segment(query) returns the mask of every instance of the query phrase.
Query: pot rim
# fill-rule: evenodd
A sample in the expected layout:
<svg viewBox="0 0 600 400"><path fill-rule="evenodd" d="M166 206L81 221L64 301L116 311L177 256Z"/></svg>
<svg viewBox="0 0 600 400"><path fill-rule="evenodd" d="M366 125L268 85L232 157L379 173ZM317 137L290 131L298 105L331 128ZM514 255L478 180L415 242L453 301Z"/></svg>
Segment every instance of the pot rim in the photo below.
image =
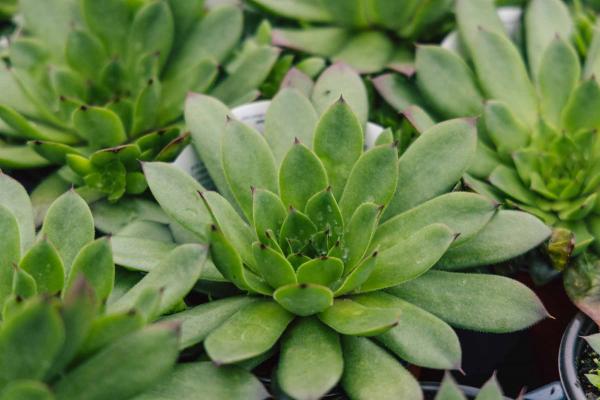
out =
<svg viewBox="0 0 600 400"><path fill-rule="evenodd" d="M565 331L561 340L559 349L558 366L561 384L568 400L588 400L582 388L577 375L577 367L576 362L583 346L582 331L588 330L593 327L593 322L584 313L578 313L568 326Z"/></svg>

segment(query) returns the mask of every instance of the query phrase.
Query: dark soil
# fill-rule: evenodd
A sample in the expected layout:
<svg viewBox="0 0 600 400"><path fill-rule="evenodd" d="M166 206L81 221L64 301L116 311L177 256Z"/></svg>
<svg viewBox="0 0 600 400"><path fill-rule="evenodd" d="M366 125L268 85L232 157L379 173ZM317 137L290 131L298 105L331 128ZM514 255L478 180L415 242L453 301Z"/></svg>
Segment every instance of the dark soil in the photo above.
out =
<svg viewBox="0 0 600 400"><path fill-rule="evenodd" d="M598 368L598 367L594 360L600 358L600 355L594 352L588 344L584 342L583 348L577 363L577 371L579 380L582 388L588 399L595 400L600 398L600 390L591 384L585 376L590 371Z"/></svg>

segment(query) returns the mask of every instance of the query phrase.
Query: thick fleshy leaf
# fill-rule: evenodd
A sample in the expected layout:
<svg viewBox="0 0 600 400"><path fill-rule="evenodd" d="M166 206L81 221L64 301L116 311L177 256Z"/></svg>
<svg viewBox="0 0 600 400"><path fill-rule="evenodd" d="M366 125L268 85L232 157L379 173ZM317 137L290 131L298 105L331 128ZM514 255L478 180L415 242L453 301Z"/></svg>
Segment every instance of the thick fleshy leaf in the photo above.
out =
<svg viewBox="0 0 600 400"><path fill-rule="evenodd" d="M332 57L332 61L337 62L342 62L352 67L362 74L376 73L384 69L392 56L394 48L394 44L387 35L378 31L365 31L365 32L354 34L349 39L339 51Z"/></svg>
<svg viewBox="0 0 600 400"><path fill-rule="evenodd" d="M88 78L98 78L99 73L98 66L104 64L107 59L106 51L101 42L97 37L82 29L74 29L68 35L65 47L65 52L66 60L72 68Z"/></svg>
<svg viewBox="0 0 600 400"><path fill-rule="evenodd" d="M227 364L245 360L259 355L266 352L277 342L294 316L285 310L275 302L270 300L259 300L246 306L237 312L223 324L209 334L205 341L205 349L212 360L219 364Z"/></svg>
<svg viewBox="0 0 600 400"><path fill-rule="evenodd" d="M472 53L472 57L479 81L486 96L503 102L509 106L515 115L527 125L532 126L537 122L537 102L535 90L530 80L522 58L516 46L504 35L488 31L486 27L480 29Z"/></svg>
<svg viewBox="0 0 600 400"><path fill-rule="evenodd" d="M35 231L33 219L33 212L30 199L24 187L14 179L7 175L0 172L0 204L13 214L18 224L20 240L20 247L22 255L33 243L35 236Z"/></svg>
<svg viewBox="0 0 600 400"><path fill-rule="evenodd" d="M361 261L370 245L373 236L382 210L381 206L373 203L363 203L355 209L351 218L348 218L348 222L345 231L342 245L343 257L345 267L344 272L348 273Z"/></svg>
<svg viewBox="0 0 600 400"><path fill-rule="evenodd" d="M435 400L467 400L463 393L454 380L450 373L446 372L443 379L441 384L437 396L436 394Z"/></svg>
<svg viewBox="0 0 600 400"><path fill-rule="evenodd" d="M315 27L308 29L274 29L272 33L272 42L274 45L325 57L330 57L340 50L347 41L349 37L349 30L339 27L328 27Z"/></svg>
<svg viewBox="0 0 600 400"><path fill-rule="evenodd" d="M519 150L527 145L530 140L530 133L527 127L516 118L514 114L506 104L499 101L491 100L486 103L483 114L486 130L486 132L495 145L499 153L505 156L510 156L514 151Z"/></svg>
<svg viewBox="0 0 600 400"><path fill-rule="evenodd" d="M91 31L97 35L104 43L112 55L114 53L119 54L126 44L126 39L131 18L131 10L128 5L117 0L108 0L105 2L99 3L93 0L84 0L82 3L82 11L84 19ZM114 26L108 26L105 22L107 17L113 22Z"/></svg>
<svg viewBox="0 0 600 400"><path fill-rule="evenodd" d="M398 171L397 150L395 146L385 145L376 147L364 153L357 161L351 171L340 201L340 208L345 221L349 221L350 217L361 204L365 202L370 202L382 205L386 205L394 194L398 180Z"/></svg>
<svg viewBox="0 0 600 400"><path fill-rule="evenodd" d="M485 274L472 274L438 271L430 271L421 277L388 290L392 294L432 313L453 326L478 331L498 333L503 333L524 329L549 316L541 302L531 290L519 282L505 277ZM465 303L470 306L465 308Z"/></svg>
<svg viewBox="0 0 600 400"><path fill-rule="evenodd" d="M460 120L456 119L444 122L436 125L421 135L407 150L400 158L398 181L396 192L384 214L384 219L390 218L450 190L458 181L469 166L476 149L477 137L475 127L467 120Z"/></svg>
<svg viewBox="0 0 600 400"><path fill-rule="evenodd" d="M28 273L22 269L15 267L12 279L12 294L19 303L17 296L22 299L26 299L34 296L37 292L37 286L35 281L33 277ZM10 318L10 316L6 314L5 318ZM7 306L5 303L5 307Z"/></svg>
<svg viewBox="0 0 600 400"><path fill-rule="evenodd" d="M444 224L432 224L416 232L405 240L398 243L394 246L383 251L378 255L375 268L365 283L361 285L359 291L364 292L372 291L391 287L413 279L427 272L446 252L456 235Z"/></svg>
<svg viewBox="0 0 600 400"><path fill-rule="evenodd" d="M241 122L231 119L227 124L222 139L222 160L225 173L230 188L238 204L249 221L252 217L252 187L269 190L277 193L277 171L274 158L268 145L260 133Z"/></svg>
<svg viewBox="0 0 600 400"><path fill-rule="evenodd" d="M25 271L33 277L37 285L38 293L55 294L63 290L63 286L65 281L65 273L63 263L57 250L47 239L43 238L33 246L30 249L20 261L19 267Z"/></svg>
<svg viewBox="0 0 600 400"><path fill-rule="evenodd" d="M94 319L82 345L78 350L77 355L77 359L84 359L98 352L113 342L125 336L142 329L147 322L142 313L135 309L131 309L125 312L106 314L100 316Z"/></svg>
<svg viewBox="0 0 600 400"><path fill-rule="evenodd" d="M55 399L49 387L45 384L39 381L33 380L18 380L10 383L3 388L0 399L5 400L53 400Z"/></svg>
<svg viewBox="0 0 600 400"><path fill-rule="evenodd" d="M332 257L323 256L319 258L308 261L297 268L297 278L299 283L311 283L326 286L330 286L342 276L344 269L344 264L340 259Z"/></svg>
<svg viewBox="0 0 600 400"><path fill-rule="evenodd" d="M165 255L176 247L175 243L144 239L133 237L112 236L111 241L112 251L115 264L134 270L141 271L150 271Z"/></svg>
<svg viewBox="0 0 600 400"><path fill-rule="evenodd" d="M313 0L293 0L289 1L283 0L256 0L255 2L262 7L278 15L293 19L318 22L331 22L331 17L327 11L317 2Z"/></svg>
<svg viewBox="0 0 600 400"><path fill-rule="evenodd" d="M62 319L65 331L65 340L59 355L55 358L51 369L47 376L53 376L62 372L67 365L71 362L84 342L96 317L100 304L91 286L87 283L82 276L65 293L63 303L60 309Z"/></svg>
<svg viewBox="0 0 600 400"><path fill-rule="evenodd" d="M577 54L572 46L563 39L554 39L547 47L543 54L538 76L538 89L540 97L540 107L543 115L547 121L557 127L559 126L561 113L571 94L580 79L581 71L580 62ZM536 1L537 4L544 2Z"/></svg>
<svg viewBox="0 0 600 400"><path fill-rule="evenodd" d="M563 110L562 117L562 125L571 132L575 132L581 129L597 129L600 125L600 116L595 113L588 112L588 110L600 107L600 87L593 77L582 82L575 88Z"/></svg>
<svg viewBox="0 0 600 400"><path fill-rule="evenodd" d="M295 142L292 148L288 151L283 160L279 172L279 187L281 199L283 203L286 207L293 207L304 211L307 202L313 195L325 189L328 185L328 179L326 170L318 157L310 149L300 142Z"/></svg>
<svg viewBox="0 0 600 400"><path fill-rule="evenodd" d="M469 53L474 53L477 39L482 26L487 30L501 34L505 34L504 26L498 14L494 3L490 1L481 1L457 0L455 7L455 11L460 38Z"/></svg>
<svg viewBox="0 0 600 400"><path fill-rule="evenodd" d="M112 256L111 244L108 238L104 237L88 244L82 248L74 260L66 285L66 290L69 290L82 276L90 284L99 300L102 302L106 301L113 288L115 277L115 268Z"/></svg>
<svg viewBox="0 0 600 400"><path fill-rule="evenodd" d="M424 203L387 221L379 226L372 241L371 249L378 247L381 252L393 246L399 241L407 238L415 232L431 224L438 223L446 225L454 232L461 234L452 245L457 245L470 239L480 231L492 218L497 208L496 204L480 195L464 192L452 192L435 198Z"/></svg>
<svg viewBox="0 0 600 400"><path fill-rule="evenodd" d="M166 377L175 364L178 354L177 347L178 327L171 324L156 324L124 337L119 338L103 350L76 367L61 378L56 384L54 388L57 398L68 400L91 400L102 399L109 393L116 398L129 398L144 391L152 384ZM119 379L125 374L128 379Z"/></svg>
<svg viewBox="0 0 600 400"><path fill-rule="evenodd" d="M339 207L334 197L330 186L323 191L314 195L307 203L305 210L306 214L317 227L317 231L329 231L334 241L343 234L344 224Z"/></svg>
<svg viewBox="0 0 600 400"><path fill-rule="evenodd" d="M496 188L518 201L527 204L536 204L537 197L535 193L530 190L524 185L516 171L504 165L498 165L492 172L489 177L489 182Z"/></svg>
<svg viewBox="0 0 600 400"><path fill-rule="evenodd" d="M0 334L0 384L3 386L12 381L22 379L42 379L51 366L54 359L62 347L65 337L64 329L58 312L49 300L40 298L33 298L2 324Z"/></svg>
<svg viewBox="0 0 600 400"><path fill-rule="evenodd" d="M69 27L71 20L74 16L72 12L70 4L57 0L53 0L40 4L34 0L24 0L19 3L19 10L22 14L28 27L35 33L36 37L42 39L49 47L55 56L62 57L65 41L70 30Z"/></svg>
<svg viewBox="0 0 600 400"><path fill-rule="evenodd" d="M193 21L194 16L199 19L202 13L195 14L184 10L178 2L171 1L171 8L177 20L175 26L177 39L177 31L185 28L180 22L181 13L185 13L191 19L189 30L186 34L185 40L176 40L173 44L175 51L175 57L168 63L166 75L169 79L188 73L203 59L207 57L213 59L217 62L221 62L228 56L232 49L239 41L243 26L243 18L242 11L234 5L227 5L211 9L198 21ZM190 6L202 8L202 3Z"/></svg>
<svg viewBox="0 0 600 400"><path fill-rule="evenodd" d="M537 78L538 73L544 65L543 59L544 53L552 41L555 37L569 38L574 28L572 18L566 5L559 0L534 0L529 3L525 15L524 23L526 36L527 58L529 65L531 75Z"/></svg>
<svg viewBox="0 0 600 400"><path fill-rule="evenodd" d="M134 397L134 400L176 400L195 397L201 392L203 398L208 400L227 399L236 399L259 400L268 398L268 393L260 381L249 372L239 366L217 366L209 362L198 362L178 365L173 372L151 387L141 395Z"/></svg>
<svg viewBox="0 0 600 400"><path fill-rule="evenodd" d="M502 400L504 397L501 389L495 375L489 379L481 389L479 393L476 398L476 400Z"/></svg>
<svg viewBox="0 0 600 400"><path fill-rule="evenodd" d="M481 112L483 99L476 85L474 75L468 66L458 55L451 51L437 46L419 46L416 55L417 83L423 94L439 113L448 118L453 118L471 116L478 116Z"/></svg>
<svg viewBox="0 0 600 400"><path fill-rule="evenodd" d="M184 349L201 342L214 330L224 323L236 312L256 300L248 296L239 296L237 297L231 297L206 303L172 315L162 319L162 321L174 321L181 324L180 349Z"/></svg>
<svg viewBox="0 0 600 400"><path fill-rule="evenodd" d="M227 104L234 105L239 98L248 93L254 90L265 80L278 57L280 50L270 46L262 46L255 49L232 74L222 81L211 91L211 95Z"/></svg>
<svg viewBox="0 0 600 400"><path fill-rule="evenodd" d="M71 268L71 265L76 256L82 248L93 240L95 235L93 218L90 210L86 202L75 191L70 190L57 199L49 208L43 224L41 232L56 248L61 256L67 276Z"/></svg>
<svg viewBox="0 0 600 400"><path fill-rule="evenodd" d="M367 338L363 338L352 336L343 336L342 341L345 366L341 384L350 397L357 400L367 400L371 399L392 400L402 399L409 400L423 400L421 389L416 379L401 364L398 360Z"/></svg>
<svg viewBox="0 0 600 400"><path fill-rule="evenodd" d="M246 264L253 266L254 262L251 245L256 241L256 236L252 229L246 224L227 200L215 192L207 191L199 194L202 199L211 213L214 221L223 232L225 236Z"/></svg>
<svg viewBox="0 0 600 400"><path fill-rule="evenodd" d="M334 293L327 287L315 284L301 283L280 287L273 295L274 299L285 309L299 316L309 316L327 309L333 304Z"/></svg>
<svg viewBox="0 0 600 400"><path fill-rule="evenodd" d="M261 275L271 287L276 288L290 284L296 283L296 277L293 266L288 261L280 252L260 243L257 242L253 244L253 252L256 263L256 267Z"/></svg>
<svg viewBox="0 0 600 400"><path fill-rule="evenodd" d="M313 317L298 320L295 324L286 334L282 340L281 353L277 370L277 382L287 394L299 400L319 399L335 386L341 377L344 364L340 342L337 334L325 326L317 319Z"/></svg>
<svg viewBox="0 0 600 400"><path fill-rule="evenodd" d="M405 112L408 107L412 105L419 105L423 103L415 84L406 77L399 74L394 74L390 73L381 75L373 79L373 84L381 96L395 109L400 112Z"/></svg>
<svg viewBox="0 0 600 400"><path fill-rule="evenodd" d="M443 369L460 369L461 355L461 348L456 334L452 328L440 319L426 311L394 296L383 292L377 292L369 294L354 296L353 300L366 306L397 309L400 313L400 320L396 326L376 338L381 343L400 358L410 363L428 368Z"/></svg>
<svg viewBox="0 0 600 400"><path fill-rule="evenodd" d="M73 124L78 134L95 148L110 147L116 146L126 141L127 137L121 120L116 113L106 108L89 106L82 106L73 113Z"/></svg>
<svg viewBox="0 0 600 400"><path fill-rule="evenodd" d="M196 234L200 238L207 238L207 228L211 221L211 217L206 207L198 196L198 191L203 191L204 189L197 181L176 167L167 163L154 162L143 164L143 169L151 191L158 202L168 215L187 229Z"/></svg>
<svg viewBox="0 0 600 400"><path fill-rule="evenodd" d="M373 336L381 334L397 324L400 317L400 312L393 309L385 309L365 306L349 298L345 299L336 299L333 306L319 314L319 319L324 323L336 331L343 335L360 336Z"/></svg>
<svg viewBox="0 0 600 400"><path fill-rule="evenodd" d="M286 209L281 201L279 196L269 191L262 189L256 189L253 193L253 225L260 240L266 243L268 239L266 235L266 231L279 232L287 214Z"/></svg>
<svg viewBox="0 0 600 400"><path fill-rule="evenodd" d="M486 227L479 232L474 238L450 249L440 261L439 266L445 269L460 269L497 263L509 260L522 254L536 247L550 236L551 230L538 219L532 215L517 211L503 210L498 212Z"/></svg>
<svg viewBox="0 0 600 400"><path fill-rule="evenodd" d="M314 151L321 160L327 171L334 196L339 199L342 194L348 178L354 165L362 153L364 140L361 125L359 121L348 104L341 99L323 114L317 125L314 140Z"/></svg>
<svg viewBox="0 0 600 400"><path fill-rule="evenodd" d="M205 246L193 244L187 244L178 247L170 253L130 290L122 297L114 303L110 305L109 310L113 312L127 310L133 308L141 295L150 287L162 291L160 305L157 311L158 315L170 310L174 306L190 291L200 276L207 254L207 249Z"/></svg>
<svg viewBox="0 0 600 400"><path fill-rule="evenodd" d="M154 52L158 54L160 67L164 66L170 53L172 47L174 36L174 22L172 13L169 5L165 2L158 2L154 3L148 3L141 7L136 13L132 21L127 41L128 50L127 54L130 59L136 61L144 55Z"/></svg>
<svg viewBox="0 0 600 400"><path fill-rule="evenodd" d="M192 144L202 160L212 179L221 193L227 198L232 201L234 200L230 192L224 173L221 161L221 144L224 131L229 110L225 105L218 100L212 97L200 94L190 93L186 99L184 112L186 124L190 130L193 139Z"/></svg>
<svg viewBox="0 0 600 400"><path fill-rule="evenodd" d="M359 75L353 69L342 63L336 63L325 70L318 78L313 89L311 99L315 107L319 113L324 113L335 102L341 97L346 101L360 122L363 127L368 119L368 98L366 89Z"/></svg>
<svg viewBox="0 0 600 400"><path fill-rule="evenodd" d="M10 169L34 169L46 167L52 164L49 161L37 153L32 147L23 145L9 146L2 145L0 148L0 167Z"/></svg>
<svg viewBox="0 0 600 400"><path fill-rule="evenodd" d="M291 207L287 216L282 225L279 237L279 246L285 249L291 246L291 251L297 252L304 248L307 243L312 239L312 235L317 232L316 227L310 219L306 215Z"/></svg>
<svg viewBox="0 0 600 400"><path fill-rule="evenodd" d="M5 207L0 204L0 229L2 232L3 239L0 243L0 303L3 304L6 299L12 292L12 288L14 265L18 264L20 257L20 249L19 230L18 223L14 215Z"/></svg>
<svg viewBox="0 0 600 400"><path fill-rule="evenodd" d="M265 120L264 136L270 147L274 155L277 165L280 165L297 137L300 142L312 147L313 139L313 133L315 129L318 117L314 108L308 99L297 90L290 88L284 88L274 97L266 113ZM289 110L295 110L291 114Z"/></svg>
<svg viewBox="0 0 600 400"><path fill-rule="evenodd" d="M358 288L360 291L360 286L366 281L372 273L375 267L378 253L374 252L373 254L366 258L352 270L350 271L336 290L334 295L340 296L351 292Z"/></svg>

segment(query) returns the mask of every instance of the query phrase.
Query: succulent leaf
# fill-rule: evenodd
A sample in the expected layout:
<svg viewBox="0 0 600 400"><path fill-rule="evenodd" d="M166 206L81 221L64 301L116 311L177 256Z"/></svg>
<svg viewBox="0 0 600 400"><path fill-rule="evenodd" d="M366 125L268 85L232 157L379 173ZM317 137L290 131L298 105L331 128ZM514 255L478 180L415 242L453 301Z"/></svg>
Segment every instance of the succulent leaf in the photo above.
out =
<svg viewBox="0 0 600 400"><path fill-rule="evenodd" d="M344 358L346 367L342 377L342 385L353 398L365 400L374 395L379 399L386 400L401 398L409 400L421 400L423 396L418 383L412 375L388 353L375 344L370 339L352 336L343 336L342 341ZM370 365L364 369L363 365Z"/></svg>
<svg viewBox="0 0 600 400"><path fill-rule="evenodd" d="M223 324L209 334L205 342L205 348L207 352L214 361L220 363L232 363L248 359L267 351L275 344L293 318L291 314L275 302L268 300L259 300L242 308ZM248 332L240 338L239 332Z"/></svg>
<svg viewBox="0 0 600 400"><path fill-rule="evenodd" d="M431 271L416 279L390 289L390 293L428 311L454 326L480 331L497 333L525 329L548 315L546 310L531 290L519 282L500 276L480 274L470 274L440 271ZM511 303L500 300L510 295ZM470 304L469 309L458 305L460 304ZM464 290L468 286L470 291Z"/></svg>
<svg viewBox="0 0 600 400"><path fill-rule="evenodd" d="M282 348L277 376L278 382L286 393L298 399L307 399L320 398L332 389L341 377L344 365L339 337L336 333L321 323L318 319L312 317L301 319L295 323L282 340ZM312 382L308 386L306 382Z"/></svg>

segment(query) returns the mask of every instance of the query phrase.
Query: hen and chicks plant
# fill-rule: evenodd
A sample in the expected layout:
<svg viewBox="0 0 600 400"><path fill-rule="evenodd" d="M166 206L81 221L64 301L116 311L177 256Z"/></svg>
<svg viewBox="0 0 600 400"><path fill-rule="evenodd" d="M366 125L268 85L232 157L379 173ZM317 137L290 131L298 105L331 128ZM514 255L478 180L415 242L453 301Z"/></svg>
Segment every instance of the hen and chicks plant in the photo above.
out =
<svg viewBox="0 0 600 400"><path fill-rule="evenodd" d="M0 90L3 95L0 101L0 168L29 169L53 165L61 166L53 182L64 187L84 185L115 202L125 194L140 194L147 188L138 160L172 161L190 140L181 122L184 99L189 91L207 92L229 104L242 103L257 96L257 88L267 76L278 55L275 48L252 39L240 56L231 58L243 32L243 14L238 7L226 5L205 10L203 1L51 0L47 1L21 0L18 9L24 21L19 33L11 39L5 66L0 71Z"/></svg>
<svg viewBox="0 0 600 400"><path fill-rule="evenodd" d="M212 261L222 276L244 294L217 300L168 317L181 322L185 348L203 341L206 354L217 364L249 363L256 367L280 348L279 363L273 374L275 389L299 399L320 398L339 383L350 398L422 398L420 386L397 359L432 368L455 369L460 367L460 345L451 326L500 333L522 329L548 315L539 301L528 288L506 277L453 271L509 259L538 245L550 235L547 227L536 218L518 211L498 211L495 203L477 194L451 191L468 166L476 147L476 128L467 120L453 120L431 127L400 158L390 135L384 135L375 147L365 150L363 126L343 98L319 113L304 94L287 87L276 96L267 112L264 135L231 117L225 105L204 95L189 96L185 116L195 138L210 150L211 159L204 159L219 192L208 191L175 167L162 163L144 163L144 170L153 194L166 212L188 230L209 236ZM271 119L281 122L276 130L268 129ZM296 103L294 114L281 104Z"/></svg>

